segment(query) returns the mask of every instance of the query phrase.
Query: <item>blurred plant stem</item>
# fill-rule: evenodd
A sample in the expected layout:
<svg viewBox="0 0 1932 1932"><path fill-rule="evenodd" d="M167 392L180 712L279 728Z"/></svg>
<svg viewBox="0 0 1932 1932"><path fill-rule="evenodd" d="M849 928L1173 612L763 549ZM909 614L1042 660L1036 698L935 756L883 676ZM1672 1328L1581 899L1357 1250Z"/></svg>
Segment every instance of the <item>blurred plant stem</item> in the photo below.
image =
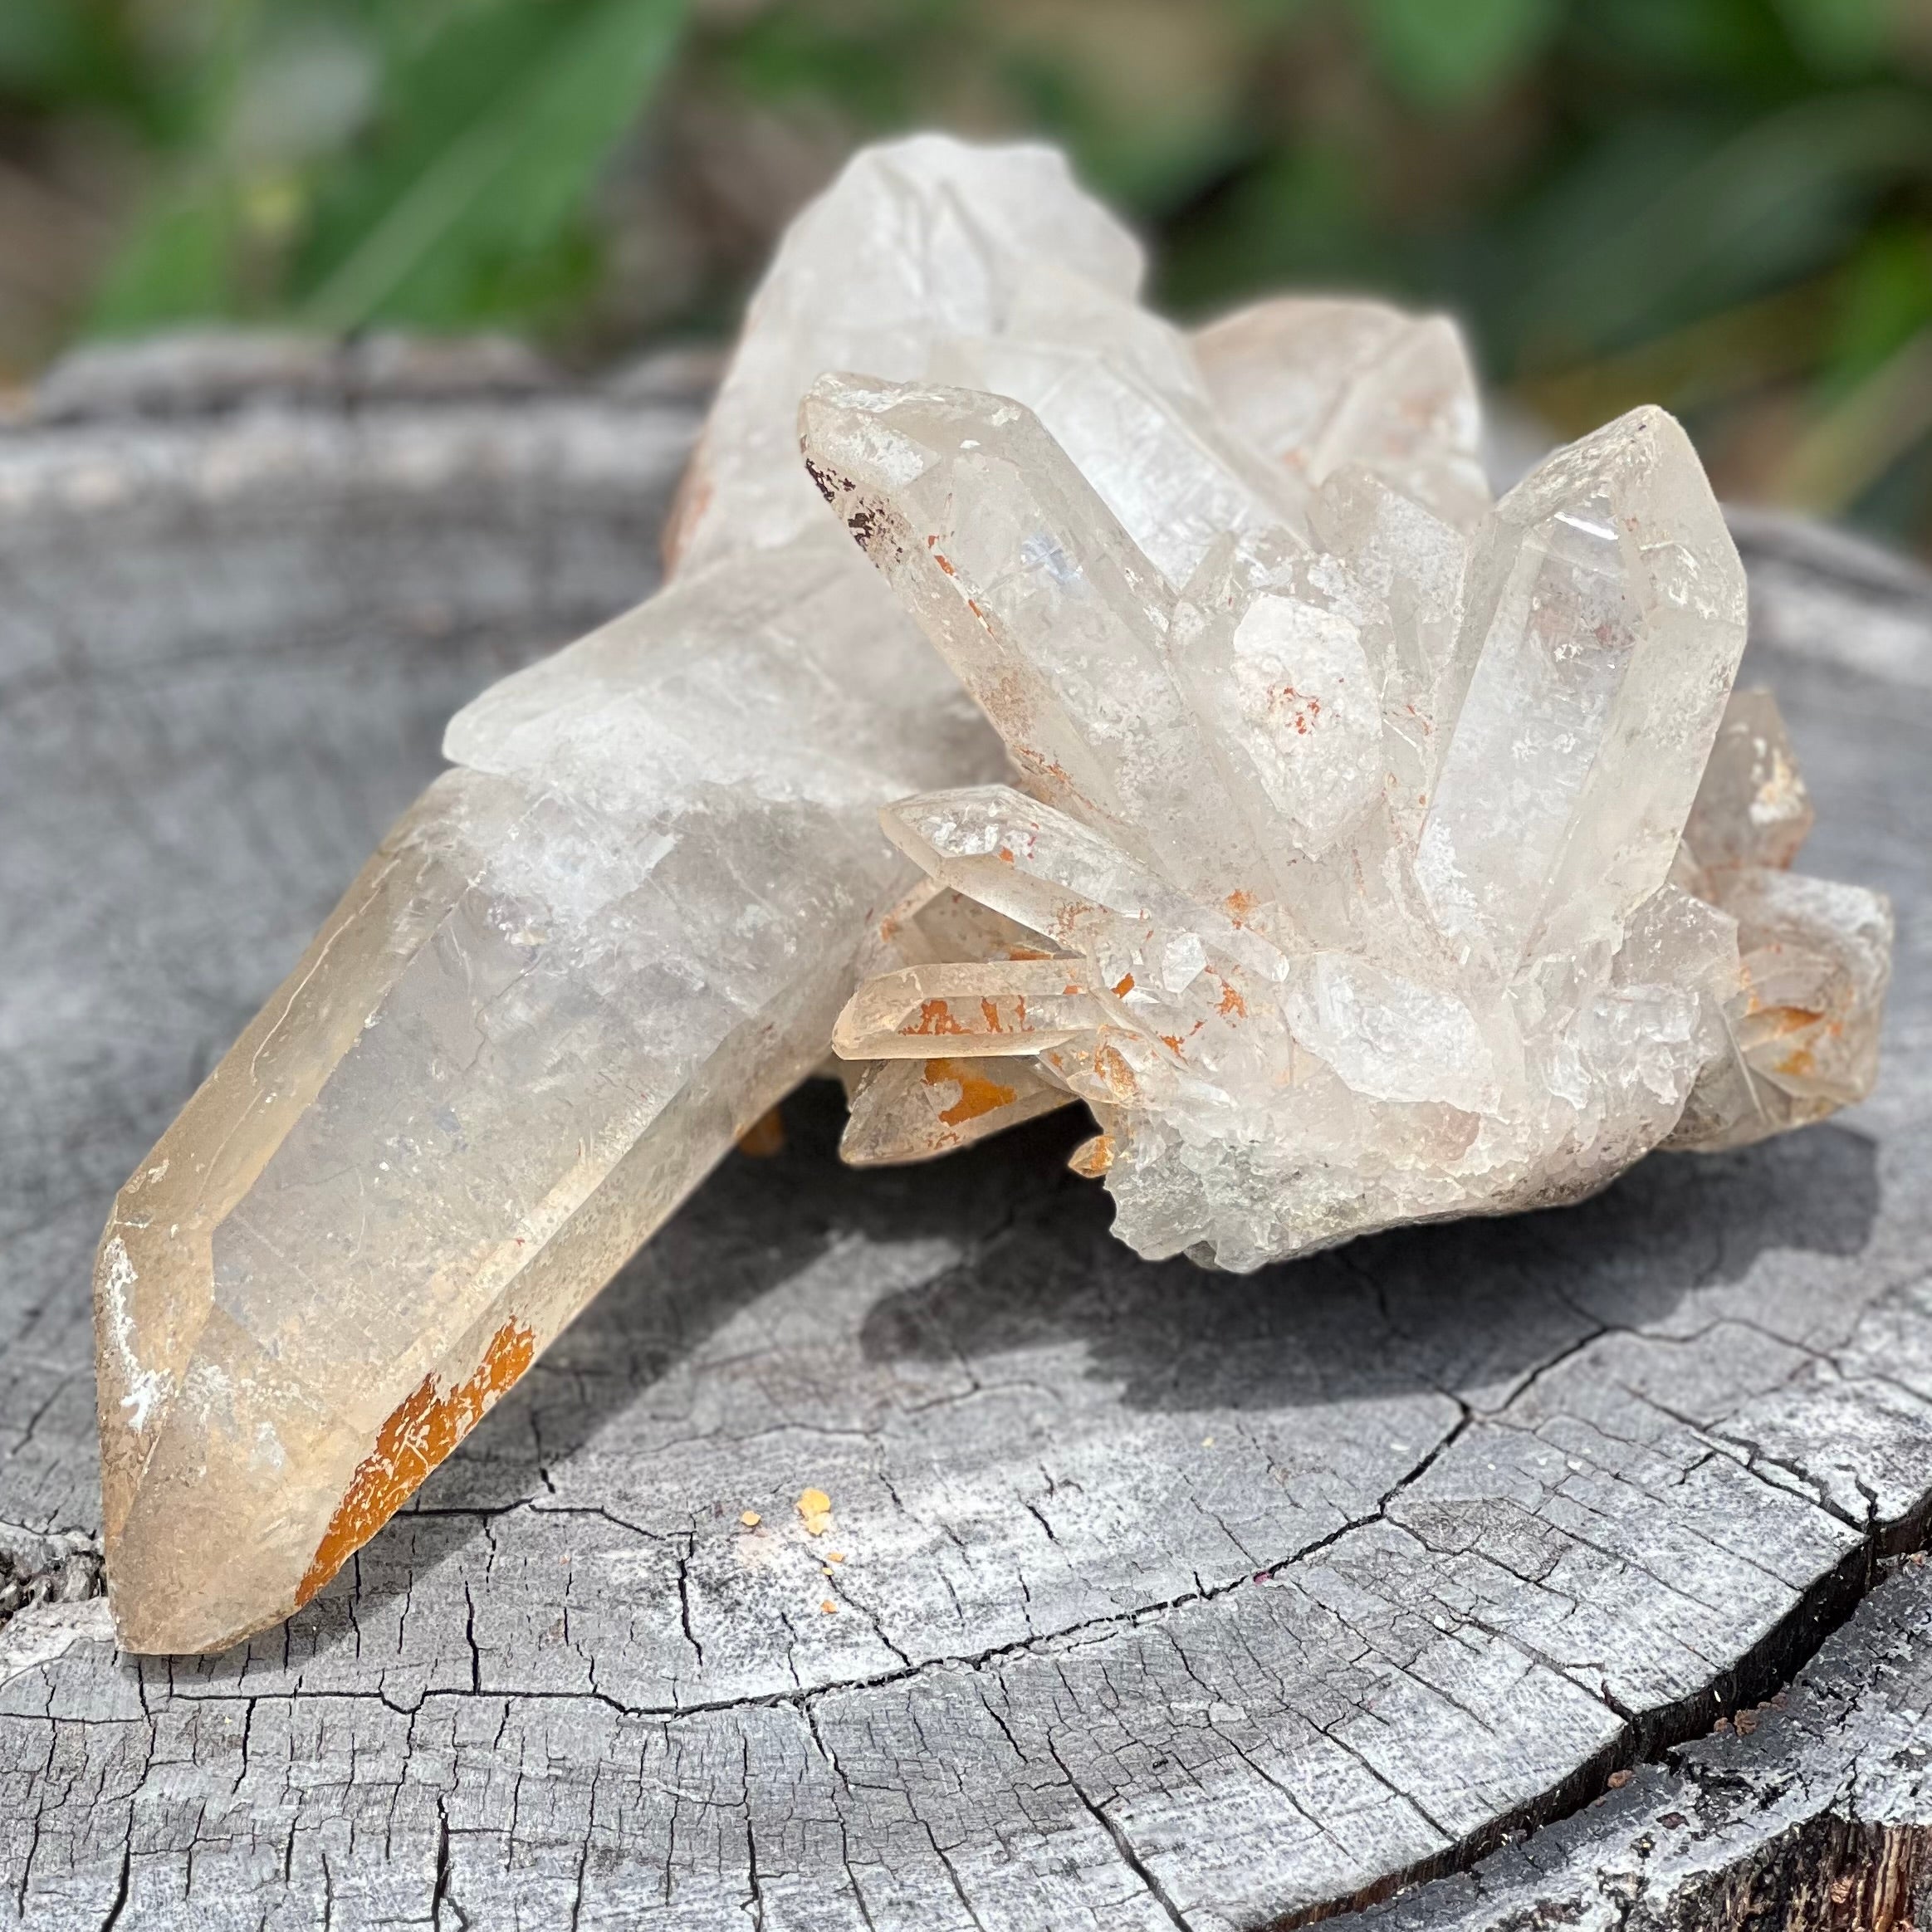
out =
<svg viewBox="0 0 1932 1932"><path fill-rule="evenodd" d="M1842 516L1903 457L1932 431L1932 328L1915 336L1842 400L1823 410L1797 438L1781 465L1768 479L1768 493L1778 501L1826 516Z"/></svg>
<svg viewBox="0 0 1932 1932"><path fill-rule="evenodd" d="M1828 279L1817 278L1774 295L1749 301L1661 335L1626 350L1563 369L1526 376L1513 386L1519 400L1560 433L1573 437L1645 402L1659 402L1681 413L1701 412L1737 401L1767 386L1797 379L1817 363L1832 312L1832 286Z"/></svg>
<svg viewBox="0 0 1932 1932"><path fill-rule="evenodd" d="M487 267L492 254L537 253L577 211L603 163L630 128L673 55L684 21L682 0L599 0L569 21L532 66L504 71L501 86L486 93L442 146L396 183L394 193L296 307L304 320L326 330L345 330L397 311L408 316L406 291L442 276L462 279L472 258ZM391 106L399 117L408 110L408 93Z"/></svg>

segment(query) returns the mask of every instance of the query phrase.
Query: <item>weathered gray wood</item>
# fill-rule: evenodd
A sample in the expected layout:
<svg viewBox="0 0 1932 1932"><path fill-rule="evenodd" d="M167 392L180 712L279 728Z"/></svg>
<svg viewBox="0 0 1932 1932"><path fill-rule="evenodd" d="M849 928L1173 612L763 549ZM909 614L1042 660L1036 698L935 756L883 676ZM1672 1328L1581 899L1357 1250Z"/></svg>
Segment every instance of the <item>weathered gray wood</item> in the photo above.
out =
<svg viewBox="0 0 1932 1932"><path fill-rule="evenodd" d="M1439 1881L1370 1914L1363 1932L1496 1932L1499 1928L1572 1927L1587 1932L1903 1932L1932 1918L1932 1578L1920 1560L1870 1596L1789 1690L1671 1753L1667 1763L1637 1767L1585 1812L1546 1827L1463 1875Z"/></svg>
<svg viewBox="0 0 1932 1932"><path fill-rule="evenodd" d="M43 1925L1250 1926L1313 1916L1454 1866L1594 1794L1611 1773L1770 1690L1864 1591L1880 1549L1918 1540L1932 1484L1932 597L1912 573L1762 521L1744 532L1762 599L1755 674L1779 686L1820 805L1817 868L1894 891L1902 930L1885 1088L1858 1115L1735 1157L1652 1160L1602 1198L1569 1212L1402 1233L1245 1280L1141 1264L1107 1235L1104 1196L1059 1167L1078 1125L1059 1118L930 1169L854 1174L837 1166L833 1090L798 1096L783 1157L728 1163L326 1594L286 1626L222 1659L116 1661L81 1605L30 1605L1 1635L0 1921ZM469 688L636 595L692 409L648 380L617 394L356 369L291 350L299 367L250 384L160 360L0 439L0 1535L29 1596L84 1592L95 1509L86 1261L112 1190L287 964L389 817L433 770L440 721ZM809 1484L832 1495L834 1531L807 1537L791 1503ZM1846 644L1880 614L1884 653Z"/></svg>

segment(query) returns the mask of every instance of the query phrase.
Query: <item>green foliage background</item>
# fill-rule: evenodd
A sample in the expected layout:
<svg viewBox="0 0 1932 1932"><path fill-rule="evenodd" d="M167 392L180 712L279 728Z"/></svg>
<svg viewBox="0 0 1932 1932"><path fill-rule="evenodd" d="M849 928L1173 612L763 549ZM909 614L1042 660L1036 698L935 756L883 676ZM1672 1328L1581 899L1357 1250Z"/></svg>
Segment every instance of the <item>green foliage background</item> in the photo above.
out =
<svg viewBox="0 0 1932 1932"><path fill-rule="evenodd" d="M1725 488L1844 514L1921 543L1932 536L1932 0L0 0L0 361L17 379L67 339L214 319L320 327L515 328L589 360L663 335L722 334L776 228L858 140L919 124L986 135L1037 130L1068 144L1088 182L1135 218L1153 245L1160 299L1192 315L1285 281L1374 288L1460 312L1493 380L1562 432L1649 398L1689 415Z"/></svg>

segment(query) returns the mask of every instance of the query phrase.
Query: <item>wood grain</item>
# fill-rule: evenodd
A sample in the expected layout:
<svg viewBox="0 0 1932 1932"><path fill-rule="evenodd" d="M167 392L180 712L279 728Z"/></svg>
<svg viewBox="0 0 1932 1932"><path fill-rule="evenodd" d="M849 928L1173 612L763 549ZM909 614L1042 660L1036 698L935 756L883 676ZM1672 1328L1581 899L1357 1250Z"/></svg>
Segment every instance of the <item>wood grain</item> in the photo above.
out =
<svg viewBox="0 0 1932 1932"><path fill-rule="evenodd" d="M1932 589L1893 559L1766 518L1739 521L1757 598L1750 675L1778 687L1821 811L1811 863L1896 895L1901 942L1883 1088L1857 1114L1739 1155L1655 1159L1575 1211L1405 1232L1244 1279L1141 1263L1107 1235L1105 1196L1062 1168L1081 1126L1069 1114L924 1169L854 1173L836 1162L837 1089L812 1086L788 1103L783 1152L730 1161L345 1572L290 1624L221 1659L116 1660L89 1609L96 1509L87 1259L113 1190L291 960L386 822L434 770L442 721L473 688L639 596L696 404L668 379L575 389L489 364L381 365L292 345L236 374L233 346L70 373L45 413L0 435L0 1923L46 1926L1245 1927L1299 1922L1413 1886L1402 1925L1513 1924L1464 1871L1516 1834L1563 1845L1579 1887L1616 1866L1585 1806L1620 1768L1660 1759L1612 1799L1690 1775L1669 1749L1774 1691L1832 1628L1851 1646L1892 1596L1853 1616L1885 1553L1922 1540L1932 1474ZM1907 1722L1876 1677L1827 1745L1841 1767ZM1852 1844L1868 1820L1822 1801L1793 1823ZM1923 1610L1885 1640L1929 1671ZM795 1504L808 1488L830 1497L831 1525L814 1536Z"/></svg>

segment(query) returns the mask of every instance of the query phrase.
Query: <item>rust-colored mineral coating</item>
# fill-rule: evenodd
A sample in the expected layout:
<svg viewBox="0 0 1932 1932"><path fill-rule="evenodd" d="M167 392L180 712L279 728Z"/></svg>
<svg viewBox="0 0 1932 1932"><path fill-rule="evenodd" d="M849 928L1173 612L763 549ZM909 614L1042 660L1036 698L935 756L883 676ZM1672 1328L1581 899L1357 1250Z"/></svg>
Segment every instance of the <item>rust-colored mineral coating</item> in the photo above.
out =
<svg viewBox="0 0 1932 1932"><path fill-rule="evenodd" d="M925 1062L922 1077L927 1085L937 1086L949 1082L957 1085L960 1098L939 1110L938 1119L948 1127L959 1127L1012 1104L1018 1096L1015 1086L986 1077L968 1061L934 1058Z"/></svg>
<svg viewBox="0 0 1932 1932"><path fill-rule="evenodd" d="M382 1526L530 1366L535 1353L533 1331L512 1318L496 1332L475 1373L452 1389L439 1393L437 1376L429 1375L384 1423L374 1448L358 1466L295 1593L296 1606L305 1605Z"/></svg>

